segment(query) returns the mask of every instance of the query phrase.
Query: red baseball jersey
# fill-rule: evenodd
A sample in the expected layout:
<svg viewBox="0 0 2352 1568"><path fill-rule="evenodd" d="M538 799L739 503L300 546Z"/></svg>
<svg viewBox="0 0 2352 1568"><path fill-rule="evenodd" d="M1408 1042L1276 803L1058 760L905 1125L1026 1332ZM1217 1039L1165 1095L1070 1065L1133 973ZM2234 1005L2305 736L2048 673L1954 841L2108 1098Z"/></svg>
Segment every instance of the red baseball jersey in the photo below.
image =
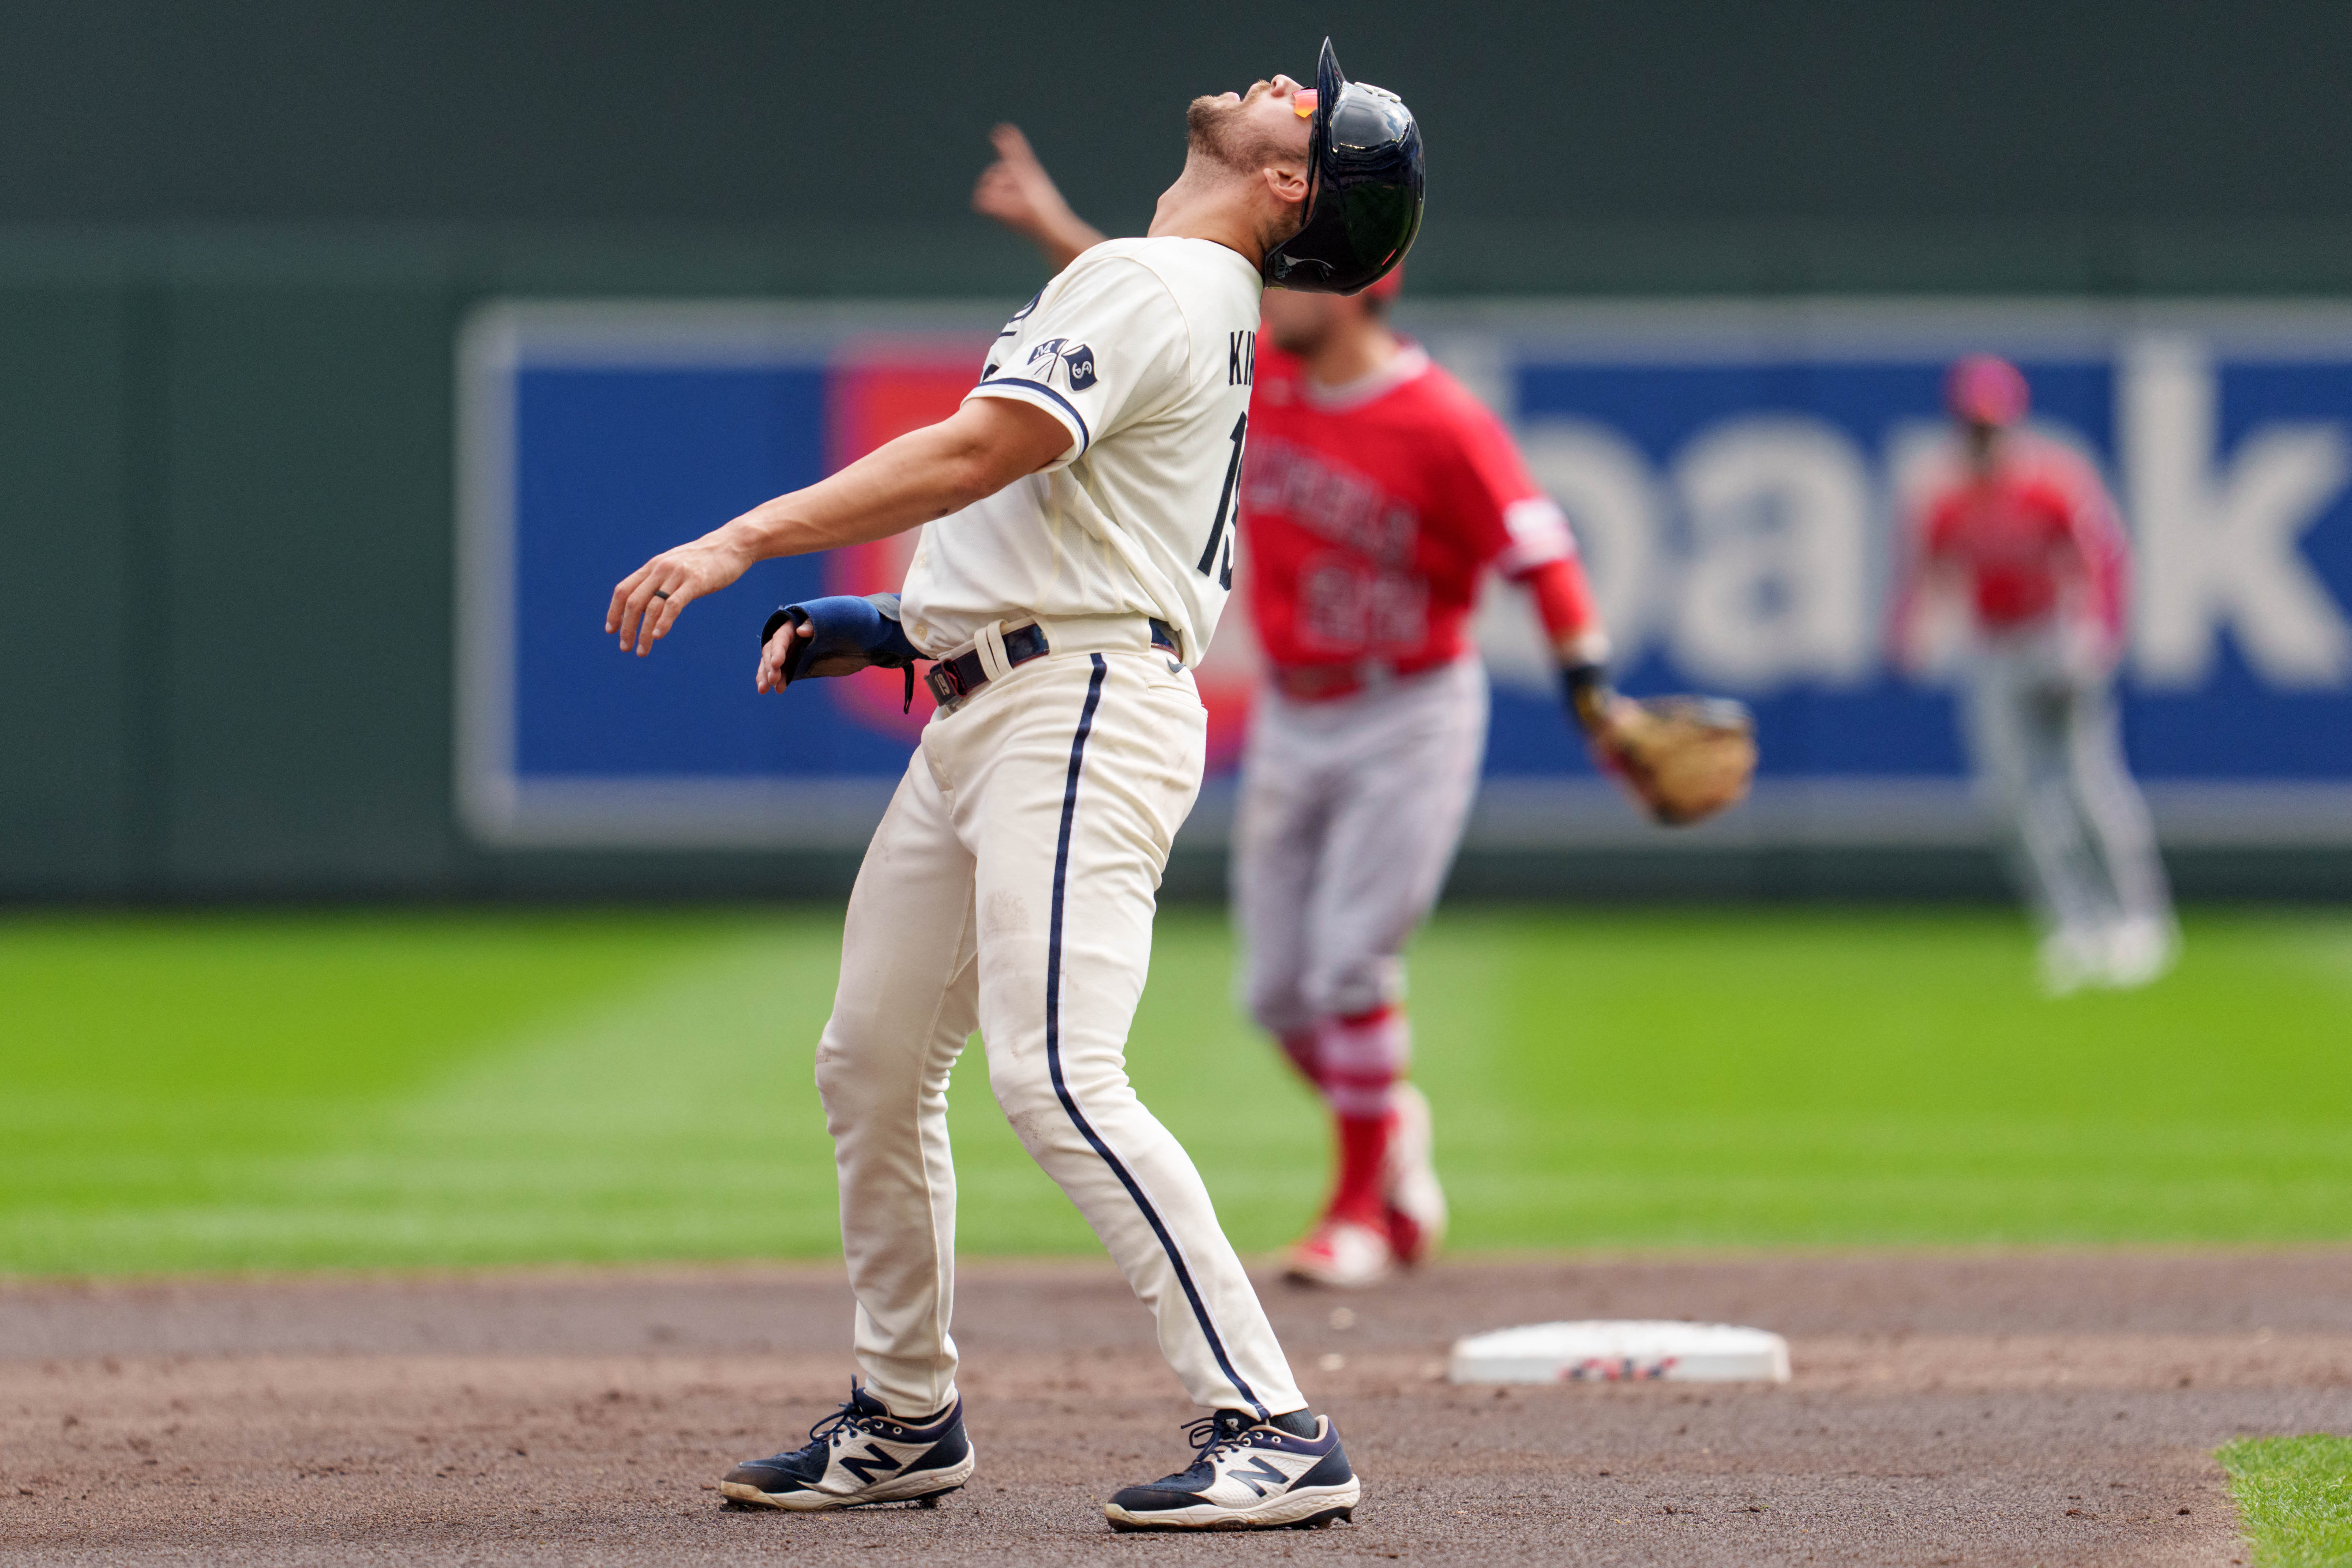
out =
<svg viewBox="0 0 2352 1568"><path fill-rule="evenodd" d="M1449 662L1469 651L1467 625L1486 567L1517 579L1574 554L1565 516L1535 483L1500 421L1418 348L1408 346L1389 366L1356 384L1331 389L1311 383L1296 359L1264 344L1259 350L1241 490L1249 602L1256 634L1276 670L1338 667L1403 676Z"/></svg>
<svg viewBox="0 0 2352 1568"><path fill-rule="evenodd" d="M1925 560L1952 564L1967 574L1978 623L1990 630L2011 628L2042 619L2059 610L2067 582L2080 583L2085 591L2073 609L2094 619L2114 636L2121 633L2125 541L2114 507L2095 468L2073 454L2013 437L2013 446L1990 474L1962 473L1931 493L1924 511L1919 543Z"/></svg>

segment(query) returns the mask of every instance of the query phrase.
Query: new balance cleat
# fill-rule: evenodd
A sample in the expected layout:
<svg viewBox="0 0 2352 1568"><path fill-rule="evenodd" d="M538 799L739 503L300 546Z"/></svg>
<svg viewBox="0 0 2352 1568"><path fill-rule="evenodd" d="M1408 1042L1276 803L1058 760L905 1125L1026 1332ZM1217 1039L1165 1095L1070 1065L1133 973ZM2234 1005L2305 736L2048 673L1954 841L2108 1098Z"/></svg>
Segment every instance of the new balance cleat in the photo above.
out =
<svg viewBox="0 0 2352 1568"><path fill-rule="evenodd" d="M1292 1247L1286 1260L1286 1274L1294 1280L1321 1286L1345 1288L1370 1285L1391 1273L1395 1258L1387 1232L1349 1220L1327 1217L1313 1233Z"/></svg>
<svg viewBox="0 0 2352 1568"><path fill-rule="evenodd" d="M960 1400L920 1426L899 1421L869 1392L853 1384L853 1399L811 1428L809 1443L803 1447L737 1465L724 1476L719 1489L730 1502L803 1511L824 1510L888 1502L925 1503L963 1486L973 1471L974 1454L962 1427Z"/></svg>
<svg viewBox="0 0 2352 1568"><path fill-rule="evenodd" d="M1329 1417L1276 1417L1300 1426L1312 1419L1313 1434L1303 1436L1237 1410L1222 1410L1188 1428L1197 1456L1188 1470L1120 1490L1106 1506L1106 1515L1113 1531L1312 1529L1350 1520L1361 1490Z"/></svg>
<svg viewBox="0 0 2352 1568"><path fill-rule="evenodd" d="M1415 1086L1402 1081L1392 1088L1393 1117L1385 1163L1384 1181L1385 1215L1391 1247L1397 1261L1409 1268L1433 1258L1443 1241L1447 1223L1447 1204L1433 1166L1432 1117L1428 1100Z"/></svg>

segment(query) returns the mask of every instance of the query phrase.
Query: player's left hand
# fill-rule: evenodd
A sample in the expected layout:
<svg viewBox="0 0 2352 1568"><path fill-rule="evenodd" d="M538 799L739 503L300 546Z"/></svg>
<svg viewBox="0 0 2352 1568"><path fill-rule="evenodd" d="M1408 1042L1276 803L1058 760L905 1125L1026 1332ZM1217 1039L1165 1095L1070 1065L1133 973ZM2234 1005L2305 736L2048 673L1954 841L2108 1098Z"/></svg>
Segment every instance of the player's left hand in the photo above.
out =
<svg viewBox="0 0 2352 1568"><path fill-rule="evenodd" d="M717 533L660 553L616 584L607 614L606 632L618 635L620 648L645 657L655 641L664 637L688 602L733 584L751 563L748 557Z"/></svg>
<svg viewBox="0 0 2352 1568"><path fill-rule="evenodd" d="M784 670L795 640L812 638L814 631L808 623L786 619L762 647L755 677L755 689L761 694L782 691L786 685Z"/></svg>
<svg viewBox="0 0 2352 1568"><path fill-rule="evenodd" d="M1686 826L1706 818L1747 798L1757 762L1753 717L1744 704L1730 700L1680 696L1635 700L1612 696L1590 734L1595 757L1604 770L1616 775L1653 820L1664 826Z"/></svg>

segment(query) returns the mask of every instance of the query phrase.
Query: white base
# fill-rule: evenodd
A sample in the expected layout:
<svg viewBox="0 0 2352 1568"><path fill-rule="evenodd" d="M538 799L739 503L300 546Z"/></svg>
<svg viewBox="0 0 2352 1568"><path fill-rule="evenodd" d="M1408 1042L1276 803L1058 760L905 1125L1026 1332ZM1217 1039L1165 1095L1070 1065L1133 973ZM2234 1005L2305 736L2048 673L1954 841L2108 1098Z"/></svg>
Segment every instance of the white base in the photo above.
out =
<svg viewBox="0 0 2352 1568"><path fill-rule="evenodd" d="M1545 1384L1575 1381L1787 1382L1790 1375L1787 1342L1780 1335L1754 1328L1668 1321L1587 1321L1521 1326L1464 1338L1452 1347L1448 1380L1459 1384Z"/></svg>

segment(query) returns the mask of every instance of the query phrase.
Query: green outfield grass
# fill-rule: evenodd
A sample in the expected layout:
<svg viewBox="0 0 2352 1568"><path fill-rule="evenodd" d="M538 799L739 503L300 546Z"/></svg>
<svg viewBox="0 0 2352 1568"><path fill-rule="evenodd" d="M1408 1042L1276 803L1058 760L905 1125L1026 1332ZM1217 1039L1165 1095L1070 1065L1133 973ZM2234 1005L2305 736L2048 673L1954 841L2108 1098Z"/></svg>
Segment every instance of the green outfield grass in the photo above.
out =
<svg viewBox="0 0 2352 1568"><path fill-rule="evenodd" d="M2256 1568L2340 1568L2352 1563L2352 1439L2338 1435L2239 1440L2222 1447L2217 1456L2228 1474Z"/></svg>
<svg viewBox="0 0 2352 1568"><path fill-rule="evenodd" d="M2197 915L2181 970L2144 993L2044 1001L2032 991L2027 932L2000 912L1762 910L1446 914L1418 943L1413 970L1421 1077L1435 1104L1460 1246L1483 1248L2346 1241L2352 1226L2352 916ZM0 921L0 1270L35 1273L825 1254L837 1239L829 1151L811 1080L812 1050L835 984L836 913L490 913L145 917L16 915ZM1192 1147L1244 1250L1288 1240L1320 1199L1326 1143L1320 1114L1229 1005L1230 937L1212 913L1168 914L1129 1062L1145 1098ZM976 1048L958 1070L954 1114L968 1252L1086 1250L1092 1239L1003 1126Z"/></svg>

